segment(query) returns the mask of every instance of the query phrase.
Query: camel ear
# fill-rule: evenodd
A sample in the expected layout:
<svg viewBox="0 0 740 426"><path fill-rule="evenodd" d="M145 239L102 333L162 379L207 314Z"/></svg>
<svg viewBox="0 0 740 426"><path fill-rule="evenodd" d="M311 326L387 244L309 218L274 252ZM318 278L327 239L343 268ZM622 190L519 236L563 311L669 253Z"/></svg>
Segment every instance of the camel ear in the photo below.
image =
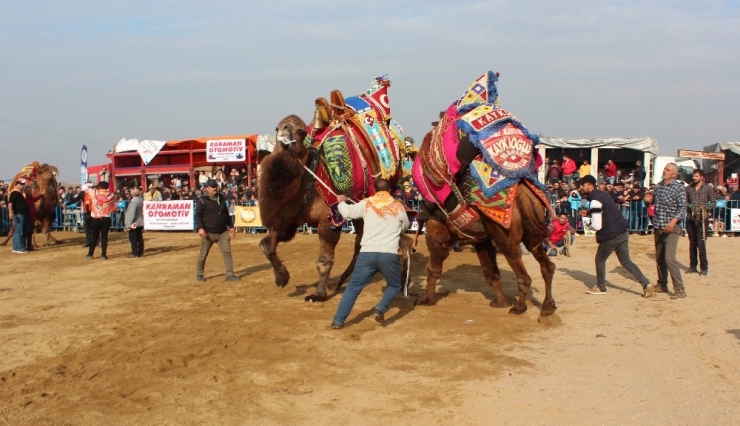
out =
<svg viewBox="0 0 740 426"><path fill-rule="evenodd" d="M296 142L302 145L308 133L305 128L300 128L295 131L295 138Z"/></svg>

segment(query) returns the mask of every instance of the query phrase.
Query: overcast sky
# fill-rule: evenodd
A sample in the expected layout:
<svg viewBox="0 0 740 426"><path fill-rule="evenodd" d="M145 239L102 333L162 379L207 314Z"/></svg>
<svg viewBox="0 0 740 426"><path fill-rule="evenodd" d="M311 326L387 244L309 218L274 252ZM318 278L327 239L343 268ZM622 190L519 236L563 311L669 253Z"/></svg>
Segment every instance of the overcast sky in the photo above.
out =
<svg viewBox="0 0 740 426"><path fill-rule="evenodd" d="M310 121L315 98L339 88L347 97L366 91L375 75L388 74L393 83L389 95L394 118L419 142L433 120L481 74L489 70L500 72L499 90L502 106L517 115L530 130L547 136L574 138L648 136L658 140L663 155L676 155L677 148L697 149L720 141L740 141L740 1L604 1L590 0L550 1L388 1L288 0L269 2L239 1L65 1L3 2L0 26L0 179L8 179L33 160L56 164L64 181L79 180L79 150L84 143L90 148L90 165L107 162L105 155L120 138L168 140L233 134L273 133L278 120L293 112Z"/></svg>

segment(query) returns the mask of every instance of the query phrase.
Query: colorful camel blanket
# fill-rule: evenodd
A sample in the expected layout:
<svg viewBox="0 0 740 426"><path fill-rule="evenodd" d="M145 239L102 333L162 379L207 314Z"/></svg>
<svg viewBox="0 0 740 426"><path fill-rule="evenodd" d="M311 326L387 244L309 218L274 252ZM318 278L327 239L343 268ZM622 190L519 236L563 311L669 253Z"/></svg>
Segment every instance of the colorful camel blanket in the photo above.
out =
<svg viewBox="0 0 740 426"><path fill-rule="evenodd" d="M29 165L23 168L13 179L10 183L11 193L14 190L16 182L21 181L25 185L35 188L36 184L38 170L40 166L40 162L34 161Z"/></svg>
<svg viewBox="0 0 740 426"><path fill-rule="evenodd" d="M484 214L507 229L510 227L513 214L516 195L522 182L528 186L542 202L544 206L549 206L549 202L544 192L536 185L529 180L523 180L494 193L489 192L503 176L485 163L480 155L471 164L469 172L465 173L458 184L461 193L466 202L477 207Z"/></svg>
<svg viewBox="0 0 740 426"><path fill-rule="evenodd" d="M483 211L499 212L488 216L507 227L510 223L510 216L503 211L512 207L506 200L512 201L516 193L516 188L506 191L525 179L541 192L544 188L535 175L535 149L540 140L537 135L529 132L516 117L499 106L496 84L499 76L489 71L474 81L460 99L451 104L432 133L430 140L424 143L412 166L412 173L422 195L429 201L442 205L452 193L452 185L459 185L467 189L462 191L464 202L480 205ZM458 151L464 143L472 144L480 154L467 165L463 165L458 158ZM455 176L464 176L471 181L455 182ZM460 170L467 166L468 170Z"/></svg>
<svg viewBox="0 0 740 426"><path fill-rule="evenodd" d="M405 155L405 136L401 127L392 117L387 92L391 82L382 76L375 79L371 88L362 95L345 98L346 105L352 112L346 120L334 122L324 129L308 128L313 140L312 145L319 153L321 161L316 174L330 186L333 192L341 193L358 200L373 192L372 188L375 178L381 177L389 180L393 186L403 175L403 159ZM319 191L327 203L331 205L336 201L336 197L322 185L318 185Z"/></svg>

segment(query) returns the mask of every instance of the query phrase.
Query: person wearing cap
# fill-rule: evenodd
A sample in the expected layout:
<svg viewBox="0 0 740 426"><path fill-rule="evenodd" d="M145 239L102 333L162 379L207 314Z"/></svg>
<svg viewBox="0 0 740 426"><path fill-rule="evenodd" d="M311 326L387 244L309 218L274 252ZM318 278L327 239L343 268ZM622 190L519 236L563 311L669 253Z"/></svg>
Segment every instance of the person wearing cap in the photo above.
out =
<svg viewBox="0 0 740 426"><path fill-rule="evenodd" d="M23 192L26 181L22 179L18 179L15 183L9 195L8 202L8 219L12 222L14 229L12 247L12 253L28 253L24 245L25 227L25 223L29 213L27 204Z"/></svg>
<svg viewBox="0 0 740 426"><path fill-rule="evenodd" d="M95 249L99 240L101 244L101 259L107 260L108 233L112 223L111 215L115 212L119 198L108 191L108 182L99 182L97 188L88 189L86 192L90 201L91 211L91 240L88 249L87 259L92 259L94 254Z"/></svg>
<svg viewBox="0 0 740 426"><path fill-rule="evenodd" d="M588 294L601 295L606 294L605 278L606 274L606 261L613 252L615 252L621 265L631 273L641 284L643 288L643 297L649 297L653 295L654 287L638 267L631 261L629 251L629 234L627 228L627 222L620 212L618 207L613 201L610 195L603 191L596 188L596 179L590 175L580 178L577 182L583 193L589 201L590 226L596 233L596 239L598 246L595 258L596 268L596 284L588 290Z"/></svg>
<svg viewBox="0 0 740 426"><path fill-rule="evenodd" d="M195 219L197 232L201 239L201 245L196 264L196 281L206 281L204 275L205 261L212 246L215 242L221 251L226 271L226 281L237 281L241 279L234 275L230 242L231 238L235 236L235 230L232 217L229 212L225 199L219 192L219 186L216 180L210 179L204 183L204 195L197 199L195 207Z"/></svg>

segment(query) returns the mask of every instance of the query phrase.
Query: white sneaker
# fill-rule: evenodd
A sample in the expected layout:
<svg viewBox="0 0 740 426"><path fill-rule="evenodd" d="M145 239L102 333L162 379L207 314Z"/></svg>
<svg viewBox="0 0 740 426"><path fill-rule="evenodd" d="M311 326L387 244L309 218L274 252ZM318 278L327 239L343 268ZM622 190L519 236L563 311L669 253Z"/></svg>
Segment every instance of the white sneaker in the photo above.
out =
<svg viewBox="0 0 740 426"><path fill-rule="evenodd" d="M654 290L655 286L651 283L650 282L643 290L643 297L648 298L653 297L654 293Z"/></svg>
<svg viewBox="0 0 740 426"><path fill-rule="evenodd" d="M605 295L606 293L607 292L602 290L596 285L593 286L593 287L588 290L587 291L588 294L597 295Z"/></svg>

